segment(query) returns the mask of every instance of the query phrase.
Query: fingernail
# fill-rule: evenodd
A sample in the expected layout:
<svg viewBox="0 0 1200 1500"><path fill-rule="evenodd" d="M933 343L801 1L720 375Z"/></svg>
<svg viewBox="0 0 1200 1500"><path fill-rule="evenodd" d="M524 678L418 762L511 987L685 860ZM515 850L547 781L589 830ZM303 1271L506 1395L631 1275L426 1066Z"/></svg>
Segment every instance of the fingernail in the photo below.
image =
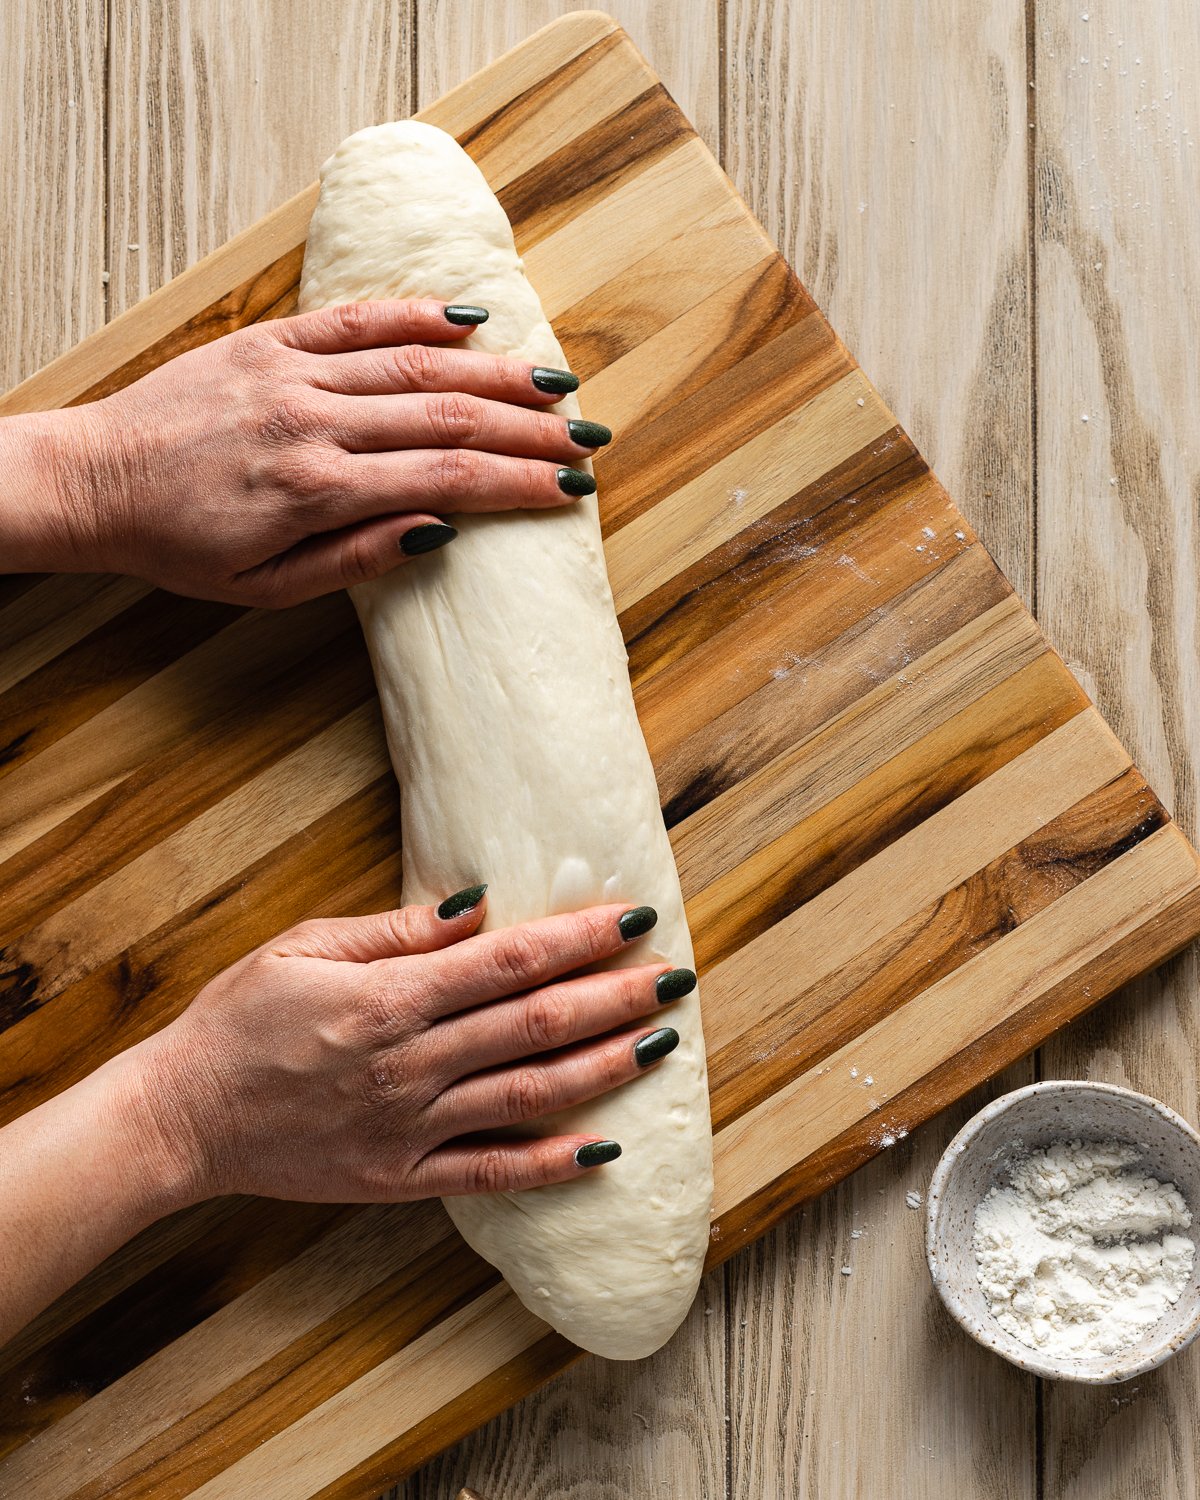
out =
<svg viewBox="0 0 1200 1500"><path fill-rule="evenodd" d="M618 1158L622 1153L622 1148L616 1141L602 1140L588 1143L578 1148L575 1154L575 1161L578 1166L588 1168L605 1164Z"/></svg>
<svg viewBox="0 0 1200 1500"><path fill-rule="evenodd" d="M624 913L618 920L618 926L621 936L627 941L631 941L650 931L657 924L657 913L651 906L639 906Z"/></svg>
<svg viewBox="0 0 1200 1500"><path fill-rule="evenodd" d="M454 304L444 307L444 315L448 322L454 325L467 325L482 324L488 320L489 314L488 310L479 306Z"/></svg>
<svg viewBox="0 0 1200 1500"><path fill-rule="evenodd" d="M635 1044L634 1051L635 1060L640 1067L646 1067L672 1052L677 1046L680 1040L678 1032L672 1028L666 1027L654 1031Z"/></svg>
<svg viewBox="0 0 1200 1500"><path fill-rule="evenodd" d="M400 539L400 550L407 555L419 555L438 549L453 540L458 534L454 527L439 523L424 523L407 530Z"/></svg>
<svg viewBox="0 0 1200 1500"><path fill-rule="evenodd" d="M601 447L611 442L613 435L611 429L602 424L582 419L568 419L567 424L568 434L572 441L578 445L588 447Z"/></svg>
<svg viewBox="0 0 1200 1500"><path fill-rule="evenodd" d="M560 467L557 471L557 480L559 488L566 494L577 497L594 494L596 488L596 482L592 476L584 471L568 467Z"/></svg>
<svg viewBox="0 0 1200 1500"><path fill-rule="evenodd" d="M557 370L544 367L535 367L531 372L531 381L537 389L546 393L563 394L571 393L577 390L580 383L578 377L568 371Z"/></svg>
<svg viewBox="0 0 1200 1500"><path fill-rule="evenodd" d="M463 889L445 898L437 907L436 914L441 920L451 920L462 916L477 907L489 887L485 883L480 883Z"/></svg>
<svg viewBox="0 0 1200 1500"><path fill-rule="evenodd" d="M684 968L677 968L660 975L655 982L656 996L659 1004L665 1004L683 997L690 993L696 988L697 976L692 970Z"/></svg>

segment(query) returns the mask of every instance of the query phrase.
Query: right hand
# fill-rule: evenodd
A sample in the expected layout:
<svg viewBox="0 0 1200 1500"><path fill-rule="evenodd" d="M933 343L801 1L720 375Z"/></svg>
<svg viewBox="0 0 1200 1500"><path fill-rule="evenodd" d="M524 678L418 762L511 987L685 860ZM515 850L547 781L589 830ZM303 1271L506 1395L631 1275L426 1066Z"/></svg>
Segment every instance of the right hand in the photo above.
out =
<svg viewBox="0 0 1200 1500"><path fill-rule="evenodd" d="M181 1153L193 1200L221 1193L245 1193L312 1201L393 1201L440 1195L528 1188L578 1177L589 1168L575 1154L598 1137L587 1135L476 1139L592 1098L642 1074L634 1046L658 1031L660 1057L679 1039L669 1029L640 1020L660 1011L657 981L671 966L660 963L580 975L576 971L629 947L617 923L630 907L610 904L481 935L485 899L445 919L432 907L409 907L368 917L303 922L214 978L180 1017L138 1047L142 1098L151 1101L162 1146ZM687 970L664 989L677 997L695 982Z"/></svg>

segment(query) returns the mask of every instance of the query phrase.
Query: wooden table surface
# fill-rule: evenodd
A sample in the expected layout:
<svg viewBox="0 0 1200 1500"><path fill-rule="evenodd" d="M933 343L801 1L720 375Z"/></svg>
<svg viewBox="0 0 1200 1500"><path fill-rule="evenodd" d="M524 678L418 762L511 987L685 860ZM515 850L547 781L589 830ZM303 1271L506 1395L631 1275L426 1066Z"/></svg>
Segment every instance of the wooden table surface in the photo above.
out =
<svg viewBox="0 0 1200 1500"><path fill-rule="evenodd" d="M1200 736L1200 288L1199 11L1186 0L673 0L614 0L609 7L646 53L975 525L1186 831L1196 839ZM920 1214L905 1205L978 1097L919 1133L709 1277L688 1325L666 1350L638 1367L586 1362L408 1481L397 1500L448 1500L467 1482L491 1500L557 1496L761 1500L1190 1497L1196 1493L1200 1346L1126 1387L1073 1389L1034 1382L967 1343L933 1302L923 1266ZM8 0L0 9L1 381L12 385L311 180L319 160L350 130L422 105L565 8L549 0L60 0ZM1196 949L1106 1003L1000 1082L1081 1075L1132 1084L1198 1119Z"/></svg>

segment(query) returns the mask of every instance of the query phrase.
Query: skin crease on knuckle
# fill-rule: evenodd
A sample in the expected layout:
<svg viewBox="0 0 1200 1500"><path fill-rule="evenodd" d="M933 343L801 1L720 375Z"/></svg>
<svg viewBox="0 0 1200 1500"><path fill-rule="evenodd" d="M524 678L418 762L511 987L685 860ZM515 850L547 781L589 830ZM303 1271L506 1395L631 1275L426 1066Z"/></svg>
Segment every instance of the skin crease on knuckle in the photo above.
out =
<svg viewBox="0 0 1200 1500"><path fill-rule="evenodd" d="M574 1035L576 1018L574 1004L563 996L556 997L547 991L534 991L521 1008L517 1029L517 1045L526 1053L554 1050L566 1044Z"/></svg>
<svg viewBox="0 0 1200 1500"><path fill-rule="evenodd" d="M411 344L396 348L393 357L398 386L401 392L421 392L435 389L445 364L437 351L426 345Z"/></svg>
<svg viewBox="0 0 1200 1500"><path fill-rule="evenodd" d="M518 926L506 933L503 941L496 946L491 956L491 962L497 983L503 992L511 994L534 987L543 976L547 965L553 958L552 949L545 935L536 929Z"/></svg>
<svg viewBox="0 0 1200 1500"><path fill-rule="evenodd" d="M476 398L457 392L450 392L428 398L426 405L426 418L436 444L450 448L468 442L479 435L483 426L483 406Z"/></svg>

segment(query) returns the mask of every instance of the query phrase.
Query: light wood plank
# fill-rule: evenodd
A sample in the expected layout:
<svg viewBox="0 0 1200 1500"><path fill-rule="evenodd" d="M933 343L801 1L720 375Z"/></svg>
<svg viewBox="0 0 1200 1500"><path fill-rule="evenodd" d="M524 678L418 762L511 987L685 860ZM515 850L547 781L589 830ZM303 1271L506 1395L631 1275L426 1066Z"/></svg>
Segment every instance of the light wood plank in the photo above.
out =
<svg viewBox="0 0 1200 1500"><path fill-rule="evenodd" d="M671 1493L717 1498L725 1491L724 1272L710 1274L690 1318L670 1346L636 1367L586 1360L411 1478L396 1494L407 1500L440 1500L468 1483L485 1496L578 1494L585 1483L591 1493L620 1493L634 1500ZM566 10L587 8L554 0L512 0L503 6L484 0L417 0L418 102L423 106L490 59ZM719 147L718 0L694 0L685 23L670 0L621 0L605 7L628 31L708 144ZM553 256L563 253L559 244L534 248L529 273L539 287L538 270L543 270L548 302L556 302ZM612 389L621 402L652 399L658 378L646 387L627 381ZM604 391L585 396L589 409L600 415ZM747 267L762 255L747 236ZM612 212L606 203L595 212Z"/></svg>
<svg viewBox="0 0 1200 1500"><path fill-rule="evenodd" d="M1024 7L1016 0L925 0L909 5L728 0L724 112L727 131L725 165L742 193L1026 599L1033 572ZM730 1265L731 1496L837 1497L854 1494L929 1497L1033 1495L1033 1383L952 1334L929 1293L923 1255L921 1214L906 1208L905 1192L921 1192L948 1136L983 1101L979 1094L863 1170ZM1021 1066L998 1086L1014 1086L1031 1075Z"/></svg>
<svg viewBox="0 0 1200 1500"><path fill-rule="evenodd" d="M1043 625L1091 690L1150 781L1194 838L1200 798L1200 531L1197 414L1200 409L1200 212L1194 190L1200 157L1200 110L1194 83L1200 64L1200 13L1184 0L1147 6L1135 0L1108 0L1089 6L1042 0L1037 21L1037 154L1039 606ZM1195 1412L1200 1352L1195 1346L1160 1370L1114 1390L1046 1384L1043 1409L1044 1493L1048 1500L1118 1500L1139 1490L1180 1500L1196 1493L1200 1460ZM1194 1121L1200 1118L1200 966L1195 947L1062 1034L1043 1050L1047 1076L1088 1077L1126 1084L1163 1099Z"/></svg>
<svg viewBox="0 0 1200 1500"><path fill-rule="evenodd" d="M122 311L313 181L317 165L353 129L410 112L410 0L268 0L249 8L235 0L190 0L186 5L162 5L153 0L113 0L111 7L109 104L111 309Z"/></svg>
<svg viewBox="0 0 1200 1500"><path fill-rule="evenodd" d="M0 160L5 164L0 179L0 283L7 291L0 303L0 390L14 384L103 324L105 316L104 189L104 0L23 0L0 6Z"/></svg>

